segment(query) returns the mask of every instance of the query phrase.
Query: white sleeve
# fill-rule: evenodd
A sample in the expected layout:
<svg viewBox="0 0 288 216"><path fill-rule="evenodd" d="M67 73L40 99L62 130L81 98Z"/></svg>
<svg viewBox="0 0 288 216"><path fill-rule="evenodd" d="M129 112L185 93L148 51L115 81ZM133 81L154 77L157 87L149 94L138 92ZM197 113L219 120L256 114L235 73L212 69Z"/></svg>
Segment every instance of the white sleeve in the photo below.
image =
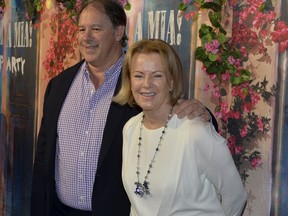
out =
<svg viewBox="0 0 288 216"><path fill-rule="evenodd" d="M223 208L227 216L237 216L241 215L247 199L247 192L246 192L240 176L227 145L227 141L220 136L215 130L211 123L205 126L207 133L207 137L204 138L205 142L209 142L209 155L206 154L209 159L205 165L205 171L208 179L214 186L217 191L221 197L222 203Z"/></svg>

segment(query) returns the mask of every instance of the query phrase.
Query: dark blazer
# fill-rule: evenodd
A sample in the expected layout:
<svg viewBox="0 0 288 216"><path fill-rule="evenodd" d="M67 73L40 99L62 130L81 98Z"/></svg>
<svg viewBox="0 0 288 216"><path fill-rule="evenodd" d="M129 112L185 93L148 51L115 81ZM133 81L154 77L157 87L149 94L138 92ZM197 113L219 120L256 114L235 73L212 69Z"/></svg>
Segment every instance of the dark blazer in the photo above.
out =
<svg viewBox="0 0 288 216"><path fill-rule="evenodd" d="M35 157L33 175L31 201L31 216L52 216L51 210L56 197L54 174L55 174L55 156L57 133L57 125L58 119L62 106L72 82L77 72L83 61L64 71L50 81L47 87L44 98L43 115L40 130L38 135L37 146ZM92 205L93 215L102 216L128 216L130 211L130 204L122 183L121 177L122 155L122 129L125 123L133 116L140 112L140 108L132 108L128 106L121 106L112 102L110 107L104 132L93 190ZM120 81L119 78L115 93L119 89Z"/></svg>

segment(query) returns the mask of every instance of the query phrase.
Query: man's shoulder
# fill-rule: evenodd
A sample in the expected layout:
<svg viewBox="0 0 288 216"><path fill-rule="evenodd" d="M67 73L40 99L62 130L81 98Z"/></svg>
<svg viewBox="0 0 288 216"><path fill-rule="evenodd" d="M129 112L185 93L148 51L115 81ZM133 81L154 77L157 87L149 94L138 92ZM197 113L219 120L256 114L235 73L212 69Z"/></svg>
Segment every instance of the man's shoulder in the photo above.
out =
<svg viewBox="0 0 288 216"><path fill-rule="evenodd" d="M84 60L82 60L72 66L67 68L64 70L59 74L54 78L60 78L64 77L71 76L75 75L81 66L84 62Z"/></svg>

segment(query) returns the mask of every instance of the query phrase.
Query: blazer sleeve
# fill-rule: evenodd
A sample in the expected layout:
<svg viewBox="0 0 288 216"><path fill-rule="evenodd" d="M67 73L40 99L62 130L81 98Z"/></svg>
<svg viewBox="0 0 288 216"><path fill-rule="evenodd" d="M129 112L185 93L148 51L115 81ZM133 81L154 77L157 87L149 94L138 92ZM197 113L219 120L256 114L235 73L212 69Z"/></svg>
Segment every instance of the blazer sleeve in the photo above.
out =
<svg viewBox="0 0 288 216"><path fill-rule="evenodd" d="M46 89L44 99L43 114L40 129L38 134L36 150L33 169L32 183L31 198L30 206L31 216L44 216L48 213L47 204L47 176L45 164L47 144L45 122L46 116L45 111L46 107L45 102L48 96L51 85L51 80Z"/></svg>

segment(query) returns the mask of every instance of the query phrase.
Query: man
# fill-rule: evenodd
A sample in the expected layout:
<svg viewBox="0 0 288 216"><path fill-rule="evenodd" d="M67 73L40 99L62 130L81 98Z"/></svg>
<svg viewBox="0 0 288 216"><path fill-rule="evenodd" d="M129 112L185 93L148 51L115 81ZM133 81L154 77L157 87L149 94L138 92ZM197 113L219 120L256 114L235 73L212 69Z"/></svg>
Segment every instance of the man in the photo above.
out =
<svg viewBox="0 0 288 216"><path fill-rule="evenodd" d="M126 15L124 9L116 2L109 0L95 0L86 4L80 13L78 21L78 38L79 48L84 60L64 71L49 82L45 95L42 121L39 133L34 165L31 202L31 216L60 216L70 215L125 216L129 215L130 204L124 190L121 179L122 149L122 129L127 120L140 112L139 108L132 108L128 106L121 106L111 102L112 97L118 90L124 52L121 50L126 43L127 38L125 34L126 22ZM209 119L209 113L202 104L196 101L185 101L178 108L179 116L188 114L195 115L204 115L204 119ZM193 112L194 106L198 109Z"/></svg>

